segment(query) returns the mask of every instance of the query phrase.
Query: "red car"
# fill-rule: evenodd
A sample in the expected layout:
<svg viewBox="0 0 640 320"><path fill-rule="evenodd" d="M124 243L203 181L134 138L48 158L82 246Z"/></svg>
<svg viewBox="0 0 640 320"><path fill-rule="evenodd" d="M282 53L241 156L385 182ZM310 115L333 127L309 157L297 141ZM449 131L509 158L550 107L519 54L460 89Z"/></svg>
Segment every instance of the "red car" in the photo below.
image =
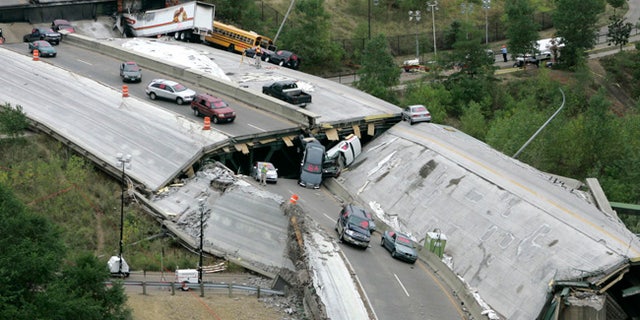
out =
<svg viewBox="0 0 640 320"><path fill-rule="evenodd" d="M73 27L69 21L62 19L57 19L52 22L51 26L53 30L59 32L63 30L67 33L73 33L75 32L75 28Z"/></svg>
<svg viewBox="0 0 640 320"><path fill-rule="evenodd" d="M191 103L191 107L194 111L194 115L210 117L212 122L215 124L222 122L232 122L236 119L236 114L234 110L228 106L226 102L219 98L209 94L197 94L195 98Z"/></svg>

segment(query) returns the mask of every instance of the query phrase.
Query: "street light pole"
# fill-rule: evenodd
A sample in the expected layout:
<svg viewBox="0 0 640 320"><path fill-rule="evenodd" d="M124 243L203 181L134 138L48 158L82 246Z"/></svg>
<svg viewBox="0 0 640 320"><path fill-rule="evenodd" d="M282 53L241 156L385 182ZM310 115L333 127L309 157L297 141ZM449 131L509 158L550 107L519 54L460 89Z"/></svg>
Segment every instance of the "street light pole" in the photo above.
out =
<svg viewBox="0 0 640 320"><path fill-rule="evenodd" d="M124 155L121 153L117 153L117 159L118 163L122 166L121 195L120 226L119 254L118 255L119 261L119 265L118 274L122 276L122 265L123 259L122 255L123 251L123 235L124 213L124 203L125 179L125 168L130 165L132 157L130 154Z"/></svg>
<svg viewBox="0 0 640 320"><path fill-rule="evenodd" d="M199 201L200 217L200 240L199 255L198 276L198 281L201 285L202 284L203 272L203 222L205 209L205 199L200 197Z"/></svg>
<svg viewBox="0 0 640 320"><path fill-rule="evenodd" d="M434 12L439 9L437 8L438 2L434 0L432 1L427 2L428 10L431 11L432 19L433 40L434 57L438 56L437 55L436 37L435 20Z"/></svg>
<svg viewBox="0 0 640 320"><path fill-rule="evenodd" d="M416 31L415 35L416 39L416 59L419 59L419 49L418 30L418 22L420 21L421 17L421 12L418 10L414 11L410 11L408 12L409 16L409 21L412 21L414 18L416 22Z"/></svg>
<svg viewBox="0 0 640 320"><path fill-rule="evenodd" d="M483 7L485 10L485 44L488 44L488 11L490 8L491 0L483 0Z"/></svg>

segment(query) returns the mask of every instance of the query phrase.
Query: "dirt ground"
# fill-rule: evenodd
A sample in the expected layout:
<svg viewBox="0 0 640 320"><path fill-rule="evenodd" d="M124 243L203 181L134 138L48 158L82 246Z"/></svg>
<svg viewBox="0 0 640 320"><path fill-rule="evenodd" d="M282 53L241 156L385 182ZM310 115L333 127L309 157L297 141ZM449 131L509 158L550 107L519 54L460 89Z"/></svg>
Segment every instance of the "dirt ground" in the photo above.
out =
<svg viewBox="0 0 640 320"><path fill-rule="evenodd" d="M275 299L269 296L258 299L255 295L246 295L234 294L233 298L223 293L212 294L205 292L205 296L201 298L198 290L192 290L187 292L177 291L172 296L170 291L159 291L160 289L148 290L146 296L141 293L128 293L128 305L133 311L134 320L143 320L173 319L190 320L208 319L225 320L233 320L237 319L250 320L262 320L266 319L283 320L304 319L301 315L289 315L285 310L290 310Z"/></svg>

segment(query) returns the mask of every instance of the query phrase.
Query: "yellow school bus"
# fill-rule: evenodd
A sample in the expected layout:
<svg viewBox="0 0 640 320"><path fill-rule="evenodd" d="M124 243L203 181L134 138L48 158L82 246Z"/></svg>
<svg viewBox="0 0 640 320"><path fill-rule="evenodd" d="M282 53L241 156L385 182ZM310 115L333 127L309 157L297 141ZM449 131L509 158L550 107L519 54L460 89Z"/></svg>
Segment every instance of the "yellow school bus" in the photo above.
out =
<svg viewBox="0 0 640 320"><path fill-rule="evenodd" d="M228 51L233 52L243 53L246 49L255 47L259 45L264 48L268 48L273 47L273 42L270 38L260 35L253 31L248 31L216 21L213 21L213 30L212 34L205 37L206 42L220 46L227 49Z"/></svg>

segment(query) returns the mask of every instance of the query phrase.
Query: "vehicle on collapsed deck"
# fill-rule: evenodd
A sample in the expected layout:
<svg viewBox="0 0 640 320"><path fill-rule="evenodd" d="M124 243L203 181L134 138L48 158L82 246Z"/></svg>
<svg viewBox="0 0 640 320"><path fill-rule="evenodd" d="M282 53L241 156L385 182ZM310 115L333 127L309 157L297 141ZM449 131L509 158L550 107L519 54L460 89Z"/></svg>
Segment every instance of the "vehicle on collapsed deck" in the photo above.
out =
<svg viewBox="0 0 640 320"><path fill-rule="evenodd" d="M262 91L263 93L297 106L301 107L305 107L312 102L312 96L299 88L295 81L288 80L284 80L282 81L278 81L268 85L263 86Z"/></svg>
<svg viewBox="0 0 640 320"><path fill-rule="evenodd" d="M215 124L222 122L233 122L236 117L236 113L226 102L219 98L210 94L203 93L201 94L197 94L195 98L190 104L195 116L202 116L211 118L211 121Z"/></svg>
<svg viewBox="0 0 640 320"><path fill-rule="evenodd" d="M261 176L262 174L261 170L263 166L266 166L266 173L265 182L277 183L278 177L278 169L270 162L265 162L259 161L255 162L252 168L251 175L256 181L260 181Z"/></svg>
<svg viewBox="0 0 640 320"><path fill-rule="evenodd" d="M61 40L61 34L55 31L48 27L39 27L37 28L33 28L30 33L23 36L23 42L31 42L39 40L43 40L47 41L53 45L58 45Z"/></svg>
<svg viewBox="0 0 640 320"><path fill-rule="evenodd" d="M119 29L124 35L132 37L148 37L164 35L172 35L176 40L196 42L204 42L206 35L212 35L215 12L215 5L196 1L191 1L168 7L159 9L136 13L125 13L116 18L121 20L116 22L116 27L124 26L124 29Z"/></svg>
<svg viewBox="0 0 640 320"><path fill-rule="evenodd" d="M346 242L361 247L365 249L368 248L371 236L370 229L370 221L368 217L364 215L364 210L356 210L353 205L348 205L343 207L336 223L335 229L338 234L341 241Z"/></svg>
<svg viewBox="0 0 640 320"><path fill-rule="evenodd" d="M41 57L56 57L57 53L56 49L48 42L44 40L38 40L31 43L29 43L29 52L33 54L34 50L38 50L40 58Z"/></svg>
<svg viewBox="0 0 640 320"><path fill-rule="evenodd" d="M323 177L338 177L343 169L351 165L360 154L362 149L360 139L355 134L351 134L330 149L326 151L325 161L323 167Z"/></svg>
<svg viewBox="0 0 640 320"><path fill-rule="evenodd" d="M325 147L315 139L306 143L303 155L301 162L300 173L298 184L303 187L308 188L319 189L323 178L323 167L325 155Z"/></svg>
<svg viewBox="0 0 640 320"><path fill-rule="evenodd" d="M185 103L191 103L196 96L196 92L192 90L187 88L183 85L174 81L167 80L163 79L153 79L149 84L145 90L145 92L151 100L155 100L158 98L162 98L175 101L177 104L181 105Z"/></svg>
<svg viewBox="0 0 640 320"><path fill-rule="evenodd" d="M381 246L388 250L393 258L396 258L413 264L417 261L418 255L414 244L412 240L406 234L394 231L386 230L381 239Z"/></svg>
<svg viewBox="0 0 640 320"><path fill-rule="evenodd" d="M123 82L142 82L142 69L138 66L136 62L131 61L121 62L120 69L120 76Z"/></svg>

